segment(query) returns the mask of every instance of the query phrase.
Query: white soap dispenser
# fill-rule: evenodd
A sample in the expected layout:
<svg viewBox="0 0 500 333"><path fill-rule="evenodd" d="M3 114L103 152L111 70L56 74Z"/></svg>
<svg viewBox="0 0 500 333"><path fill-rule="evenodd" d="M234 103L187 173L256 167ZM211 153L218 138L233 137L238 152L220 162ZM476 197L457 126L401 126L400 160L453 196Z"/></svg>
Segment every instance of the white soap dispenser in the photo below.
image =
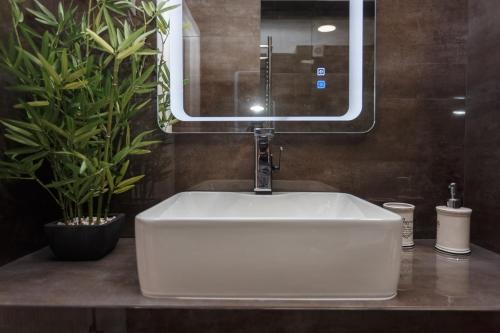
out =
<svg viewBox="0 0 500 333"><path fill-rule="evenodd" d="M470 247L470 219L472 212L470 208L461 207L462 203L460 199L457 198L457 186L455 182L449 185L451 197L447 202L447 206L437 206L437 237L435 246L438 250L454 254L468 254L471 252Z"/></svg>

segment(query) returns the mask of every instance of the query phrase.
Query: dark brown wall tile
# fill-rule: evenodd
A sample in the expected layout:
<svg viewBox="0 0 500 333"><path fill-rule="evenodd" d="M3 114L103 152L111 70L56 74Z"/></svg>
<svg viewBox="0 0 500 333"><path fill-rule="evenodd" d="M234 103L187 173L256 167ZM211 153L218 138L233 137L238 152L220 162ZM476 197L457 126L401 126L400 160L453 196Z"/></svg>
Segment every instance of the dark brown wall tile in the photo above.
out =
<svg viewBox="0 0 500 333"><path fill-rule="evenodd" d="M496 251L500 252L500 216L497 205L500 192L500 181L498 175L500 168L500 153L498 147L500 139L500 47L498 42L500 38L500 23L496 15L500 10L500 5L499 1L478 0L469 2L469 38L467 46L468 63L467 78L468 89L467 98L466 147L465 163L466 181L465 203L473 209L472 222L472 238L474 242Z"/></svg>
<svg viewBox="0 0 500 333"><path fill-rule="evenodd" d="M45 245L42 225L58 218L57 207L47 195L37 185L27 181L19 182L0 181L0 266L11 260L35 250ZM9 80L4 73L0 70L0 118L11 117L17 117L19 110L13 111L11 106L17 102L16 96L6 89ZM3 40L11 28L10 11L6 8L7 3L1 3L5 6L0 11L0 35ZM0 156L5 147L4 135L0 132Z"/></svg>

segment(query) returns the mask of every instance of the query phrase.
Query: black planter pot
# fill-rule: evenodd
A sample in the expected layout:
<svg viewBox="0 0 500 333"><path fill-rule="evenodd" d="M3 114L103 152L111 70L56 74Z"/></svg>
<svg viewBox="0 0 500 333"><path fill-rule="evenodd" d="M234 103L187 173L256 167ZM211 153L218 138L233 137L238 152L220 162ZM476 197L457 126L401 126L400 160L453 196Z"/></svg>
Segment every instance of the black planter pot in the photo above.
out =
<svg viewBox="0 0 500 333"><path fill-rule="evenodd" d="M81 261L98 260L104 257L114 249L120 237L121 232L125 222L125 214L110 214L110 216L117 216L112 221L104 225L91 225L71 226L58 224L58 221L47 224L44 227L48 242L51 249L57 258L61 260L72 261Z"/></svg>

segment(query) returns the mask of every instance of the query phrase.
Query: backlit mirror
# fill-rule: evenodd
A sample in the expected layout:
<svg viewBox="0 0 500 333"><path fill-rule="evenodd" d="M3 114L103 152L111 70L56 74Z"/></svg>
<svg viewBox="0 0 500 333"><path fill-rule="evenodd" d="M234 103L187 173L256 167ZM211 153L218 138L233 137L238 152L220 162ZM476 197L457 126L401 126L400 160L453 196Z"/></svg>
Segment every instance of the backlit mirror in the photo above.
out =
<svg viewBox="0 0 500 333"><path fill-rule="evenodd" d="M166 14L170 24L168 36L159 34L158 41L165 44L161 58L169 69L168 86L170 90L167 96L160 88L159 95L169 99L159 111L159 122L163 130L176 133L195 132L252 132L255 127L274 127L279 132L335 132L357 133L369 131L375 124L374 86L375 50L374 46L375 18L375 1L352 0L348 1L337 0L323 1L306 0L298 1L236 0L232 1L216 0L171 0L177 7ZM220 7L213 4L220 1Z"/></svg>

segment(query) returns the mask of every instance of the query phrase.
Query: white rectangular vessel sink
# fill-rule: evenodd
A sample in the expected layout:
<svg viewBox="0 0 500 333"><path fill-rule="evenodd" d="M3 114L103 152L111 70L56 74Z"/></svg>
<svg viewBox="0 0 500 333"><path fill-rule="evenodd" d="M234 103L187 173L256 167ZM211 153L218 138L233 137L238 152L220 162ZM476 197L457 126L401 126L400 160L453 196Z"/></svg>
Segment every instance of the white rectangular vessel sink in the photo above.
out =
<svg viewBox="0 0 500 333"><path fill-rule="evenodd" d="M352 195L341 193L281 193L259 196L252 193L196 192L184 192L176 195L143 212L136 217L136 242L139 278L142 293L148 297L189 298L271 299L358 299L362 300L389 299L396 295L399 276L402 220L399 216Z"/></svg>

